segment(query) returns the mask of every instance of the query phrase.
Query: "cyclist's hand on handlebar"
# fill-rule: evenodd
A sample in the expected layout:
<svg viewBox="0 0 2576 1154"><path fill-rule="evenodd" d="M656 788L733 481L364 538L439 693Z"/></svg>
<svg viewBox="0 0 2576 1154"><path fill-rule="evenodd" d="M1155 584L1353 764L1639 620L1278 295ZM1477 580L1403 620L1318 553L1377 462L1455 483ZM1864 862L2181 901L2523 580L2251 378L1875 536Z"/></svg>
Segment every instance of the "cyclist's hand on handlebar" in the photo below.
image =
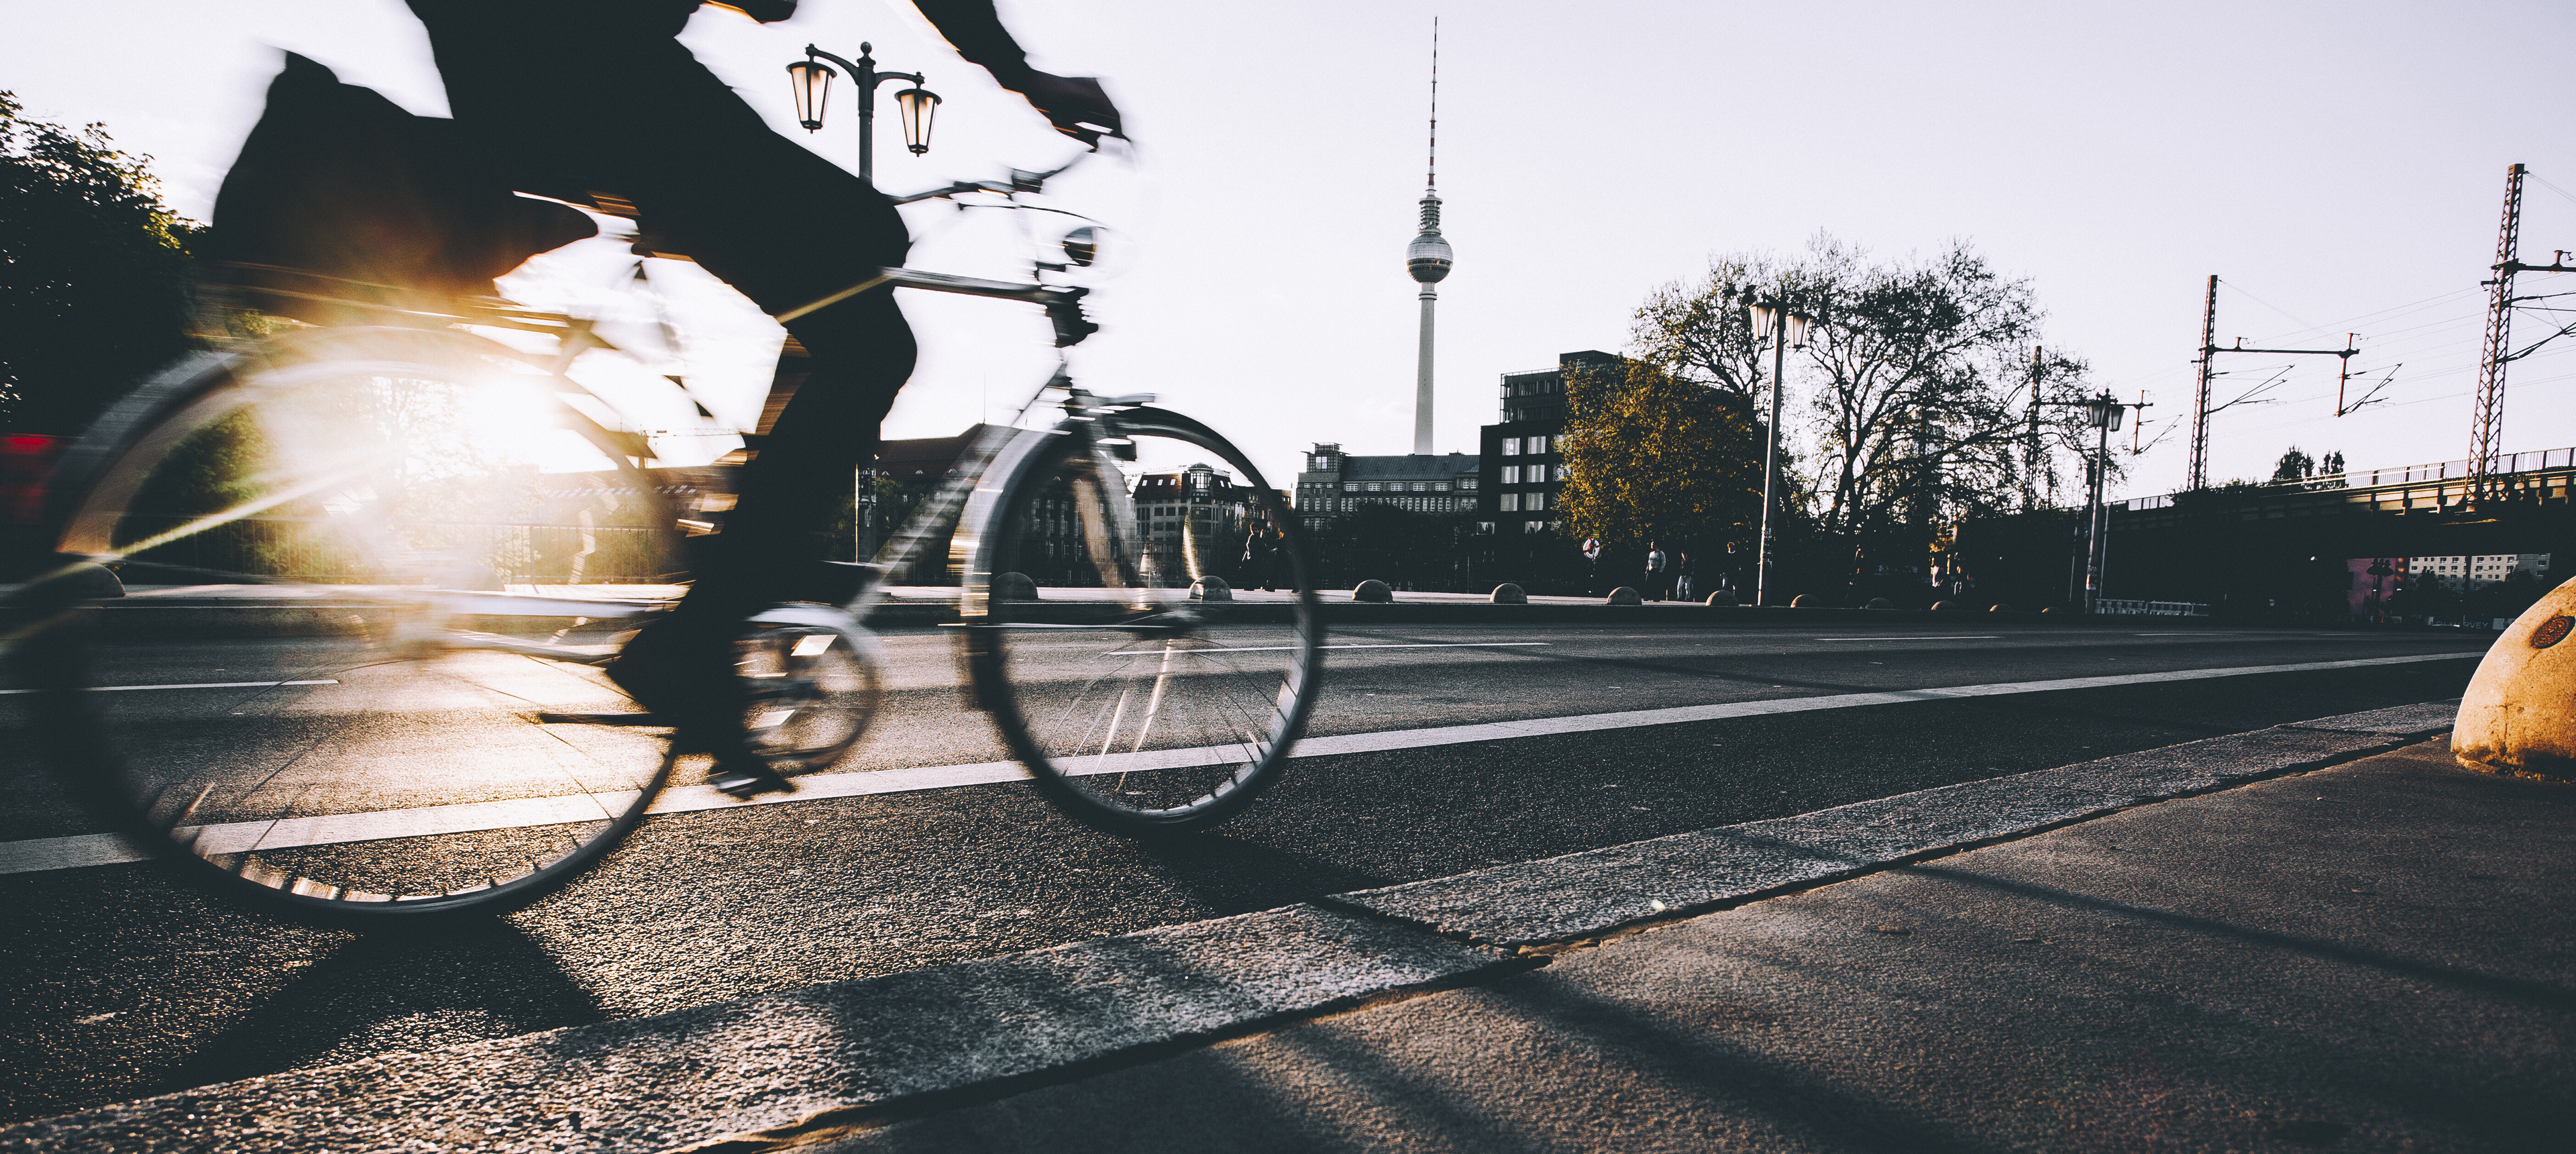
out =
<svg viewBox="0 0 2576 1154"><path fill-rule="evenodd" d="M1011 86L1048 118L1056 130L1089 146L1096 146L1101 136L1124 137L1121 114L1094 77L1062 77L1032 70Z"/></svg>

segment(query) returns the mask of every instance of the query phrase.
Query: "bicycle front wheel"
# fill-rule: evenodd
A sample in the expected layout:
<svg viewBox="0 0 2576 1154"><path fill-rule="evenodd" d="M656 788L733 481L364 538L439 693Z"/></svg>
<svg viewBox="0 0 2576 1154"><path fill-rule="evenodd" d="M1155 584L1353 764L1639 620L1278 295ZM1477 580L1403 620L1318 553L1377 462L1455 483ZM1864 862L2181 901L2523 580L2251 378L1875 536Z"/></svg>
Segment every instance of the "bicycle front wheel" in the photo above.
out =
<svg viewBox="0 0 2576 1154"><path fill-rule="evenodd" d="M211 359L148 385L122 405L67 458L60 548L120 566L128 596L56 612L14 654L41 694L34 716L77 779L108 790L134 835L221 891L314 918L369 919L509 908L560 886L640 821L674 767L666 731L646 724L595 666L659 597L674 595L676 515L633 458L639 442L606 431L561 398L566 383L491 343L450 331L322 330L266 342L250 354Z"/></svg>
<svg viewBox="0 0 2576 1154"><path fill-rule="evenodd" d="M1146 836L1202 830L1238 813L1280 776L1316 698L1323 630L1303 535L1287 505L1242 452L1197 422L1166 411L1137 408L1117 415L1115 437L1099 437L1091 422L1066 422L1012 469L967 579L981 612L971 613L964 632L978 697L1049 800L1078 820L1123 835Z"/></svg>

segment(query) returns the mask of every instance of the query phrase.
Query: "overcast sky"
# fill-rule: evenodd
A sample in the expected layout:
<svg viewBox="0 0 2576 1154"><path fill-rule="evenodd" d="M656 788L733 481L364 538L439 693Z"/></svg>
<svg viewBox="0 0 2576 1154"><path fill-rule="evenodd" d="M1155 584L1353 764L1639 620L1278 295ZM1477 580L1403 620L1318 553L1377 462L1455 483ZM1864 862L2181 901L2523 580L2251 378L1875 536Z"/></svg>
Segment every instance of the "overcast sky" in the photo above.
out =
<svg viewBox="0 0 2576 1154"><path fill-rule="evenodd" d="M1104 77L1144 150L1142 176L1095 179L1092 200L1139 235L1126 269L1094 298L1103 329L1075 366L1095 390L1156 392L1240 440L1281 485L1310 441L1387 454L1409 446L1416 312L1401 260L1421 190L1429 24L1442 15L1440 183L1458 268L1440 290L1438 448L1474 451L1476 426L1496 419L1498 373L1550 365L1565 350L1625 350L1632 310L1657 285L1697 275L1713 253L1794 250L1820 230L1893 257L1964 237L2006 271L2030 278L2050 315L2047 342L2092 360L2098 382L2154 402L2146 437L2187 416L2205 276L2221 276L2219 342L2327 348L2362 333L2356 376L2394 375L2383 404L2335 419L2333 358L2228 358L2221 400L2289 367L2272 403L2222 413L2211 434L2214 479L2265 476L2285 446L2344 451L2357 467L2462 457L2505 166L2530 164L2523 258L2576 247L2576 148L2559 56L2576 40L2576 4L2065 4L1239 3L1052 0L1004 4L1004 14L1041 68ZM426 115L446 110L424 40L399 0L1 0L0 78L38 117L105 124L122 147L153 155L178 209L201 220L287 48ZM880 122L879 183L897 191L1058 162L1070 147L889 0L808 0L796 21L768 26L702 9L685 40L779 129L845 165L856 147L846 103L816 136L794 127L783 66L809 41L847 55L870 39L885 67L922 71L946 99L929 156L907 157ZM888 435L936 436L1017 407L1049 366L1043 321L1021 306L907 294L926 354ZM2505 449L2576 446L2576 337L2514 366L2503 419ZM1007 275L1007 222L930 205L912 208L917 267ZM2176 435L2132 465L2132 494L2179 487L2187 437ZM740 310L709 309L710 347L751 348ZM2530 342L2576 314L2525 313L2516 332ZM2524 292L2576 292L2576 276L2526 276Z"/></svg>

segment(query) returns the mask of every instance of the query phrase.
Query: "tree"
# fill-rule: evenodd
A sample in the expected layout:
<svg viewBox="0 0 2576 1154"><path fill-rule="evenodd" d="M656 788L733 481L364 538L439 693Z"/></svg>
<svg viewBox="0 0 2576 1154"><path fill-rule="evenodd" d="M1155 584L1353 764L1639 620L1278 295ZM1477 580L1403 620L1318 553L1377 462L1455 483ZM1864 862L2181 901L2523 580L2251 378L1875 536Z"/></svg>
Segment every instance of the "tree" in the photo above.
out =
<svg viewBox="0 0 2576 1154"><path fill-rule="evenodd" d="M1615 366L1575 374L1568 387L1568 419L1560 446L1569 474L1557 510L1570 538L1599 537L1616 551L1640 550L1649 539L1690 551L1721 549L1725 540L1753 541L1760 514L1763 440L1741 392L1689 380L1648 361L1624 359Z"/></svg>
<svg viewBox="0 0 2576 1154"><path fill-rule="evenodd" d="M2289 447L2279 459L2271 479L2273 483L2298 483L2313 477L2317 472L2317 461L2294 445Z"/></svg>
<svg viewBox="0 0 2576 1154"><path fill-rule="evenodd" d="M1812 382L1804 416L1818 448L1809 465L1819 529L1847 538L1899 536L1927 548L1939 524L2042 499L2058 490L2060 454L2089 455L2094 445L2079 410L2057 404L2041 408L2037 452L2031 444L2031 399L2066 402L2082 396L2087 364L2061 350L2032 361L2042 316L2027 281L2005 278L1963 243L1954 243L1928 261L1872 261L1862 252L1821 233L1797 259L1735 254L1715 258L1702 281L1659 289L1640 308L1632 335L1639 358L1678 379L1701 385L1739 403L1749 419L1768 409L1768 350L1753 340L1745 305L1779 299L1817 318L1810 347L1789 360L1789 371Z"/></svg>
<svg viewBox="0 0 2576 1154"><path fill-rule="evenodd" d="M100 124L73 130L26 118L13 94L0 91L0 424L13 433L75 434L129 383L189 348L188 249L202 228L176 215L159 199L159 184L147 169L149 158L116 151Z"/></svg>

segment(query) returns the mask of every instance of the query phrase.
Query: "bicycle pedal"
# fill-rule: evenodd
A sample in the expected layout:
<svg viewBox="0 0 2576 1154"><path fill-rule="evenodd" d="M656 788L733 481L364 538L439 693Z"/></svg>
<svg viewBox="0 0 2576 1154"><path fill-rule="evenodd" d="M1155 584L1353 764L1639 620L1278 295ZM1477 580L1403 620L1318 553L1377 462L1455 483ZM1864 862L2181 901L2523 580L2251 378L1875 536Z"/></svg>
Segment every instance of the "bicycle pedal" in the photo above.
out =
<svg viewBox="0 0 2576 1154"><path fill-rule="evenodd" d="M558 724L587 724L613 726L666 726L670 723L649 712L567 712L541 711L536 716L541 723Z"/></svg>
<svg viewBox="0 0 2576 1154"><path fill-rule="evenodd" d="M719 768L710 774L707 782L721 792L738 800L747 800L765 793L795 793L798 789L793 783L765 765L750 768Z"/></svg>

